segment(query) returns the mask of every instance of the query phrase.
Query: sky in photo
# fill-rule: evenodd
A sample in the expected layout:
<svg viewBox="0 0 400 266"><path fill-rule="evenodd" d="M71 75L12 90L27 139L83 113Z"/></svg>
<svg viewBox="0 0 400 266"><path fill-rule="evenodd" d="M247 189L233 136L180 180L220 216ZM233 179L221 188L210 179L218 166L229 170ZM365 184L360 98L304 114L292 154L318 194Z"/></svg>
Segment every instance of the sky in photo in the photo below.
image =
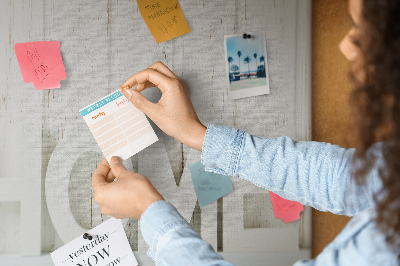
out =
<svg viewBox="0 0 400 266"><path fill-rule="evenodd" d="M264 34L260 33L255 34L251 34L252 37L249 39L244 39L241 34L240 36L228 37L226 39L227 57L232 56L233 60L230 65L235 64L239 66L239 62L238 51L241 51L242 54L240 58L240 68L241 72L248 72L248 65L244 62L244 58L248 55L251 59L250 66L250 72L255 72L256 68L255 59L257 62L257 66L265 62L260 63L259 57L264 56L266 59L265 52L265 40ZM257 59L254 58L254 53L257 53Z"/></svg>

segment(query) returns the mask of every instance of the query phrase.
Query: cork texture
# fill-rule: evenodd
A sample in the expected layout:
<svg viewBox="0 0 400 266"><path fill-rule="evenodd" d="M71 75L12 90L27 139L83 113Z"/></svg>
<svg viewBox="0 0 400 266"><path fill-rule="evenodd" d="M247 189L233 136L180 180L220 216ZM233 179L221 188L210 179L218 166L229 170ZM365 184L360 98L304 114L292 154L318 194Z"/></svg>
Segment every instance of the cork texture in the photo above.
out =
<svg viewBox="0 0 400 266"><path fill-rule="evenodd" d="M312 85L313 89L312 96L312 133L314 141L327 142L349 148L354 145L350 138L350 115L349 96L351 89L351 85L348 79L348 72L350 68L350 64L341 53L339 49L339 43L351 28L351 19L348 13L348 1L344 0L333 1L327 0L315 0L312 5L313 10L312 17L312 32L313 36L312 41L312 59L313 63L312 80ZM349 217L322 212L313 209L312 218L312 256L316 257L324 248L328 244L337 236L349 220Z"/></svg>

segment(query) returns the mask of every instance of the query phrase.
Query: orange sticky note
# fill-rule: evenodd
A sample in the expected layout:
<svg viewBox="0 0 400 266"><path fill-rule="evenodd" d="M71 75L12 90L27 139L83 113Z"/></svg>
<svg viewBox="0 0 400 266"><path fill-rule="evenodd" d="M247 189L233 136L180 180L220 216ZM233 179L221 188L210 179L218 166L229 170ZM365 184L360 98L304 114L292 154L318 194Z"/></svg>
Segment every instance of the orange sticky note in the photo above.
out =
<svg viewBox="0 0 400 266"><path fill-rule="evenodd" d="M286 223L292 222L296 220L300 219L300 213L304 210L304 206L301 203L293 201L287 200L277 195L270 191L269 192L275 216L277 219L281 219Z"/></svg>
<svg viewBox="0 0 400 266"><path fill-rule="evenodd" d="M154 1L142 0L137 0L138 6L141 14L145 22L157 43L160 43L185 34L191 31L186 21L178 1L176 0L158 0Z"/></svg>
<svg viewBox="0 0 400 266"><path fill-rule="evenodd" d="M40 90L58 88L60 87L60 81L67 78L63 62L60 51L60 41L40 41L38 42L16 43L14 47L22 76L25 83L33 83L36 90Z"/></svg>

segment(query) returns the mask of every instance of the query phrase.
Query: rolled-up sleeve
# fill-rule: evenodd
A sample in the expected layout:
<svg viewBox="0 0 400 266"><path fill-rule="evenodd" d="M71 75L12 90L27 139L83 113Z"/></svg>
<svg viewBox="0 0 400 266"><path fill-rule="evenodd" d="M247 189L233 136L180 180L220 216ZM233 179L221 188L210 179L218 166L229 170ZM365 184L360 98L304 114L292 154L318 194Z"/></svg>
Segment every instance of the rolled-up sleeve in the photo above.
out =
<svg viewBox="0 0 400 266"><path fill-rule="evenodd" d="M364 186L358 186L351 176L352 170L352 158L356 149L346 149L327 143L307 141L295 141L288 137L270 138L263 138L250 135L240 130L209 124L207 130L203 144L202 161L207 171L238 177L251 182L258 186L269 190L286 199L296 201L323 211L352 216L375 206L373 194L380 189L381 185L377 169L373 170Z"/></svg>

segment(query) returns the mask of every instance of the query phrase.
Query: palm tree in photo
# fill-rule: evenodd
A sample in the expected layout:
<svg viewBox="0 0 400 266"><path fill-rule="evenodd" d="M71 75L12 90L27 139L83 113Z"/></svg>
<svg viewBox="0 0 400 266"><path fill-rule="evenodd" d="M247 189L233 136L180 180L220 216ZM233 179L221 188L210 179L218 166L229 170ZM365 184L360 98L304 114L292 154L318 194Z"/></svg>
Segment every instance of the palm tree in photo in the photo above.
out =
<svg viewBox="0 0 400 266"><path fill-rule="evenodd" d="M251 58L248 56L247 55L244 59L244 61L247 65L248 63L248 77L250 77L250 72L249 65L251 61Z"/></svg>
<svg viewBox="0 0 400 266"><path fill-rule="evenodd" d="M238 72L239 68L236 64L233 64L230 69L232 72Z"/></svg>
<svg viewBox="0 0 400 266"><path fill-rule="evenodd" d="M261 56L259 59L261 64L261 62L264 62L264 69L266 72L265 64L265 60L264 56Z"/></svg>
<svg viewBox="0 0 400 266"><path fill-rule="evenodd" d="M231 56L228 57L229 69L231 69L231 62L235 61L234 60Z"/></svg>
<svg viewBox="0 0 400 266"><path fill-rule="evenodd" d="M257 59L256 61L257 57L257 53L254 53L253 55L255 59L256 68L255 69L255 70L257 74L258 66L257 68L258 64L257 66Z"/></svg>
<svg viewBox="0 0 400 266"><path fill-rule="evenodd" d="M239 77L240 75L240 58L242 54L241 51L239 51L237 52L239 59Z"/></svg>

